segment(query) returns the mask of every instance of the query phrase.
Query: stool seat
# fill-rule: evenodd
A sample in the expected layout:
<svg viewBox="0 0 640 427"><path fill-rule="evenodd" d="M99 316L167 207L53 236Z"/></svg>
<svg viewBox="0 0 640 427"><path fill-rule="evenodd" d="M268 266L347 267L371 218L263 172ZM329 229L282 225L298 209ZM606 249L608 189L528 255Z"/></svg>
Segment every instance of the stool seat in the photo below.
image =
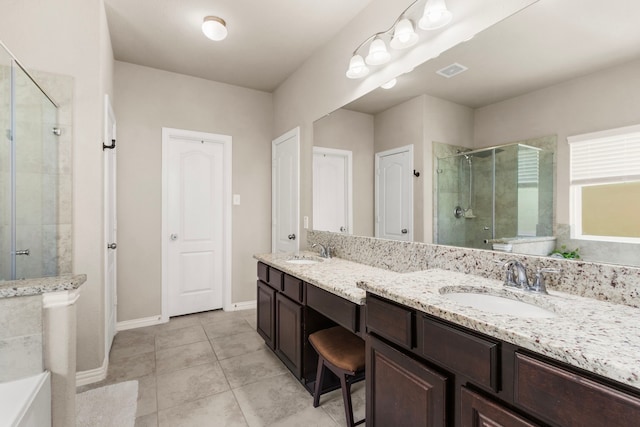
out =
<svg viewBox="0 0 640 427"><path fill-rule="evenodd" d="M355 372L364 369L365 365L365 345L364 341L344 328L339 326L330 328L313 333L309 336L309 340L312 344L318 353L322 355L328 362L341 369L348 371Z"/></svg>
<svg viewBox="0 0 640 427"><path fill-rule="evenodd" d="M352 381L365 369L365 342L354 334L339 325L310 334L308 338L310 343L318 354L318 364L314 394L314 407L318 407L322 388L325 368L333 372L340 380L345 410L345 414L348 427L353 427L364 422L365 420L354 422L350 390Z"/></svg>

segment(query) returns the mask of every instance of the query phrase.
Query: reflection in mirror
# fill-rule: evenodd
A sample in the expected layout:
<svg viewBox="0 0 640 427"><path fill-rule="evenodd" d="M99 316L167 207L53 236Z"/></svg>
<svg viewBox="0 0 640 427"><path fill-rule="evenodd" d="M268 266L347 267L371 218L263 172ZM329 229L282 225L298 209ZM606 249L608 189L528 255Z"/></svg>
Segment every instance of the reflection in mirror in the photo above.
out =
<svg viewBox="0 0 640 427"><path fill-rule="evenodd" d="M510 250L516 252L526 251L532 254L547 255L556 247L553 235L553 188L555 136L472 151L459 147L434 143L434 154L436 209L436 243L464 247ZM521 241L526 241L529 247L538 242L539 250L522 249ZM436 154L454 151L456 154L443 156Z"/></svg>
<svg viewBox="0 0 640 427"><path fill-rule="evenodd" d="M483 188L477 180L490 172L474 168L469 203L469 175L464 170L464 156L453 157L457 151L478 152L490 147L517 143L542 148L527 142L552 135L557 141L555 150L541 149L539 157L552 156L555 173L539 173L537 223L517 223L525 218L526 206L518 204L496 207L496 215L511 211L510 228L502 231L488 219L479 232L492 231L487 236L468 231L477 246L479 241L503 239L521 235L541 237L551 234L556 237L556 249L564 245L569 253L578 247L583 260L633 265L640 265L640 244L572 239L569 188L569 151L566 138L575 135L640 124L640 28L632 17L640 15L640 2L613 0L603 10L601 0L541 0L524 10L484 31L468 42L459 45L398 78L398 84L391 90L378 89L318 121L314 127L314 145L352 150L354 158L354 234L372 236L374 227L373 162L374 153L410 144L414 146L414 168L421 173L414 181L414 206L415 240L429 242L442 241L438 227L451 218L455 205L439 213L437 159L449 156L453 169L461 169L461 178L450 185L461 186L460 210L470 209L475 218L455 219L463 224L480 222L485 197L479 195ZM468 67L466 71L451 78L443 78L435 72L455 63ZM513 200L533 192L532 183L514 185ZM473 167L490 162L495 154L483 158L478 153L471 162ZM496 179L503 172L499 157L508 154L506 148L496 153ZM542 184L554 187L554 201L540 203L548 189ZM316 137L318 128L326 135L333 132L330 145ZM357 135L362 154L352 144L352 135ZM438 152L439 143L450 146L450 152ZM356 200L358 194L366 195L366 201L360 206ZM355 158L365 158L361 171ZM548 230L548 217L552 218L551 233L542 230ZM542 183L543 177L553 178L552 182ZM568 19L579 11L580 19ZM551 215L543 206L552 206ZM603 33L602 28L615 29ZM359 221L366 225L359 229Z"/></svg>

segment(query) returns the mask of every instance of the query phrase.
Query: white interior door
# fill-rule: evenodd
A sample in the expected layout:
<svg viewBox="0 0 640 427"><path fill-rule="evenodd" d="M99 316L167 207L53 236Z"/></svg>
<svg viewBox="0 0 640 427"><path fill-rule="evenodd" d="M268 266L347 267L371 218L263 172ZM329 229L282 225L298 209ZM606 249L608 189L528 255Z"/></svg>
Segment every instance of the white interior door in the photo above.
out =
<svg viewBox="0 0 640 427"><path fill-rule="evenodd" d="M167 282L166 305L168 316L173 316L215 309L223 307L223 290L229 279L230 239L230 153L231 136L163 128L163 173L165 180L163 187L165 206L163 225L163 252L165 256L163 280Z"/></svg>
<svg viewBox="0 0 640 427"><path fill-rule="evenodd" d="M105 95L104 110L104 143L107 147L112 146L113 148L103 148L104 168L104 241L105 248L104 257L105 326L105 353L107 358L116 332L117 311L117 225L116 190L116 119L108 95Z"/></svg>
<svg viewBox="0 0 640 427"><path fill-rule="evenodd" d="M376 170L375 188L376 202L376 218L375 231L376 237L398 240L413 241L413 183L412 179L413 163L413 146L410 145L375 154Z"/></svg>
<svg viewBox="0 0 640 427"><path fill-rule="evenodd" d="M293 252L299 250L299 128L295 128L276 139L272 141L272 252Z"/></svg>
<svg viewBox="0 0 640 427"><path fill-rule="evenodd" d="M352 208L352 151L317 147L313 147L313 230L319 230L351 234L353 229Z"/></svg>

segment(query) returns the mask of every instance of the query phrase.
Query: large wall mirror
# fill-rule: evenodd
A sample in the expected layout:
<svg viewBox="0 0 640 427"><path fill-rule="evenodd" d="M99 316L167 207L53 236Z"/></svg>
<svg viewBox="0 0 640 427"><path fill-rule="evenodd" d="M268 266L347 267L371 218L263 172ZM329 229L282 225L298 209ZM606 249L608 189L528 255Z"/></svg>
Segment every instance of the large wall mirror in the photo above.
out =
<svg viewBox="0 0 640 427"><path fill-rule="evenodd" d="M492 249L492 243L502 244L506 237L552 237L555 248L577 249L584 260L640 266L640 244L570 239L571 220L568 136L640 124L640 28L633 19L640 14L640 3L629 0L614 0L605 7L597 0L541 0L534 4L398 78L396 86L389 90L378 89L316 121L314 125L314 149L336 149L350 154L350 197L339 205L349 207L350 225L327 230L374 237L381 210L376 199L376 154L412 146L411 235L416 241ZM400 200L393 179L386 190L396 196L385 215L401 215ZM437 72L453 65L463 72L444 78ZM334 222L317 221L322 224L347 222L340 213ZM333 179L334 185L342 185L340 179ZM314 204L314 215L322 215Z"/></svg>

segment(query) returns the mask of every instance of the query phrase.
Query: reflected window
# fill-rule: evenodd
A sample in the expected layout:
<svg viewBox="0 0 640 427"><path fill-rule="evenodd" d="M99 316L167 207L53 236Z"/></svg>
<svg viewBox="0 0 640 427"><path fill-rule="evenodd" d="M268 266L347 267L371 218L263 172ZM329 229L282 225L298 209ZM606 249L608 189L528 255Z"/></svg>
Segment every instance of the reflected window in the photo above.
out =
<svg viewBox="0 0 640 427"><path fill-rule="evenodd" d="M636 243L640 243L640 222L638 218L640 211L640 125L570 137L568 139L570 146L571 205L572 219L572 237L578 239Z"/></svg>

